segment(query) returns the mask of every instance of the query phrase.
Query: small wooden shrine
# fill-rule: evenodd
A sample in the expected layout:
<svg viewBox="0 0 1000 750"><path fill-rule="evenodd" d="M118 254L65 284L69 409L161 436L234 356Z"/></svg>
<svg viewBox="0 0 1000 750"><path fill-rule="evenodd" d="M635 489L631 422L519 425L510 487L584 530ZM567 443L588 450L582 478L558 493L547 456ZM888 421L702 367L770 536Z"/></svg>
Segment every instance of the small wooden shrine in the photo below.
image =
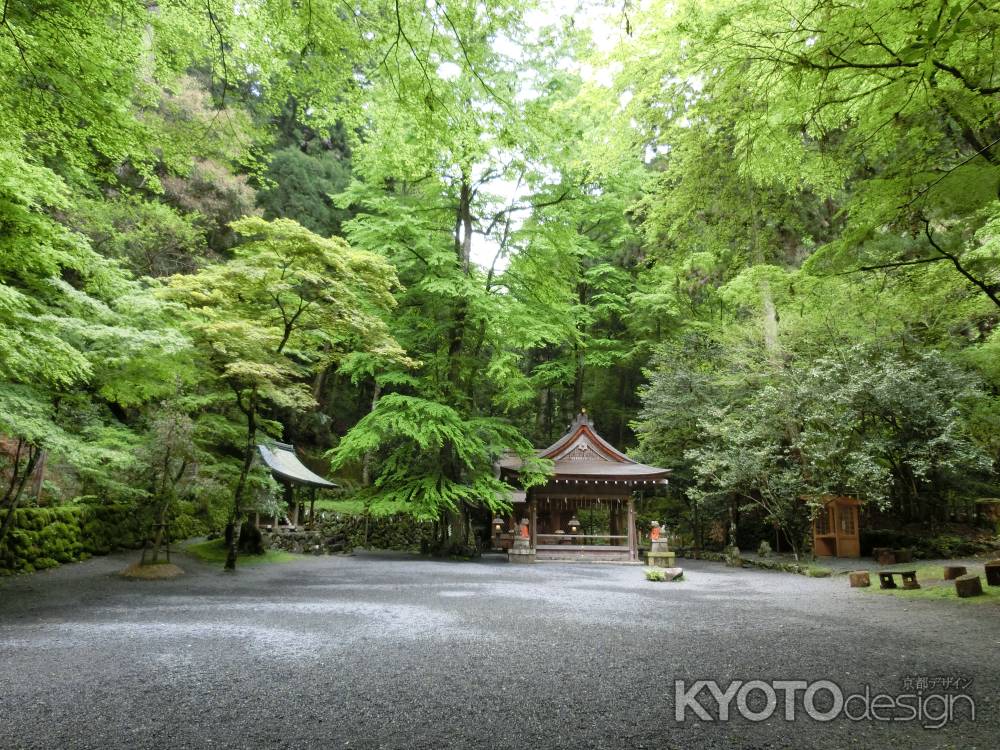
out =
<svg viewBox="0 0 1000 750"><path fill-rule="evenodd" d="M813 546L814 554L819 557L833 557L856 558L860 557L859 500L855 498L842 496L824 498L823 506L813 522Z"/></svg>
<svg viewBox="0 0 1000 750"><path fill-rule="evenodd" d="M575 419L564 436L547 448L538 451L538 456L554 461L554 474L545 485L533 487L512 497L513 511L509 519L509 528L513 531L523 519L527 519L529 545L536 560L638 561L638 544L634 492L666 484L669 470L642 464L629 458L597 433L589 416L583 411ZM501 478L518 487L521 461L518 457L508 457L500 462ZM607 516L607 533L590 533L578 516L599 511Z"/></svg>
<svg viewBox="0 0 1000 750"><path fill-rule="evenodd" d="M270 470L274 478L285 487L285 499L289 506L290 516L288 521L291 526L299 525L300 501L294 490L298 487L307 487L310 491L309 523L312 524L314 519L316 489L335 489L338 485L318 475L303 465L295 452L293 445L275 442L268 445L259 443L258 450L264 463ZM276 530L278 525L278 519L274 518L271 527Z"/></svg>

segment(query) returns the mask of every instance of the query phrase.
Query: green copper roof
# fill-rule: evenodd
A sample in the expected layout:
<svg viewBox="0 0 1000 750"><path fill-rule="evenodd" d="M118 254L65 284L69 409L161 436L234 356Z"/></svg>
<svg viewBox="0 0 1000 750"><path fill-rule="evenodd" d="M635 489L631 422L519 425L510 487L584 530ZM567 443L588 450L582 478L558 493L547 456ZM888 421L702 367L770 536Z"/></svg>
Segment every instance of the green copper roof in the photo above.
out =
<svg viewBox="0 0 1000 750"><path fill-rule="evenodd" d="M263 460L278 480L315 487L326 488L331 488L339 486L316 474L302 464L296 455L292 445L276 442L270 445L259 444L258 449Z"/></svg>

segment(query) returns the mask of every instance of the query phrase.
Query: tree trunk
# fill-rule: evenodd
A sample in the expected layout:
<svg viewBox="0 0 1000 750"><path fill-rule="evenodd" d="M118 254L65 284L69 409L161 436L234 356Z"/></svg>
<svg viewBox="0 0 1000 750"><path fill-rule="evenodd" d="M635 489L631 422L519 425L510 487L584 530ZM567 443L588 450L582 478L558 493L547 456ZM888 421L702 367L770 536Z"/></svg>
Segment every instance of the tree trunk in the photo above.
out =
<svg viewBox="0 0 1000 750"><path fill-rule="evenodd" d="M761 280L759 288L761 296L762 310L762 323L765 349L775 369L780 369L782 364L780 354L778 335L778 317L769 283L765 280Z"/></svg>
<svg viewBox="0 0 1000 750"><path fill-rule="evenodd" d="M441 556L458 555L464 556L474 554L475 548L471 541L471 519L467 509L463 503L457 510L447 510L443 512L439 524L440 533L436 553Z"/></svg>
<svg viewBox="0 0 1000 750"><path fill-rule="evenodd" d="M575 367L574 382L573 415L574 416L580 413L584 405L583 401L584 391L585 365L584 353L578 344L574 348Z"/></svg>
<svg viewBox="0 0 1000 750"><path fill-rule="evenodd" d="M35 469L35 478L32 490L32 495L36 501L41 497L45 474L47 455L46 450L40 450L36 468Z"/></svg>
<svg viewBox="0 0 1000 750"><path fill-rule="evenodd" d="M14 513L20 501L25 486L33 471L42 451L29 443L19 440L9 485L4 495L3 502L7 509L6 513L0 526L0 543L4 539L13 521ZM27 459L22 472L21 461L21 454L23 449L27 449Z"/></svg>
<svg viewBox="0 0 1000 750"><path fill-rule="evenodd" d="M467 178L464 177L460 188L460 199L458 213L458 225L460 232L456 234L456 247L463 275L468 276L470 272L471 262L471 248L473 232L471 209L471 204L473 192Z"/></svg>
<svg viewBox="0 0 1000 750"><path fill-rule="evenodd" d="M471 263L471 247L473 232L471 209L472 189L467 178L463 175L456 218L454 242L457 261L463 275L469 276ZM463 298L458 301L455 309L450 332L449 353L449 382L456 391L460 388L461 358L464 345L466 321L468 312L468 301Z"/></svg>
<svg viewBox="0 0 1000 750"><path fill-rule="evenodd" d="M362 475L362 486L367 487L371 485L371 475L370 477L372 457L371 453L367 452L363 458ZM377 406L381 393L381 385L376 382L372 399L370 412L374 412Z"/></svg>
<svg viewBox="0 0 1000 750"><path fill-rule="evenodd" d="M152 564L156 564L159 558L159 554L164 540L167 511L170 504L170 500L165 500L161 505L157 517L157 527L156 534L154 538L153 547Z"/></svg>
<svg viewBox="0 0 1000 750"><path fill-rule="evenodd" d="M235 571L243 517L242 503L247 479L253 460L256 438L256 420L257 394L255 386L251 391L245 414L247 418L247 439L241 471L234 495L234 501L230 524L232 530L227 557L224 567L225 571Z"/></svg>

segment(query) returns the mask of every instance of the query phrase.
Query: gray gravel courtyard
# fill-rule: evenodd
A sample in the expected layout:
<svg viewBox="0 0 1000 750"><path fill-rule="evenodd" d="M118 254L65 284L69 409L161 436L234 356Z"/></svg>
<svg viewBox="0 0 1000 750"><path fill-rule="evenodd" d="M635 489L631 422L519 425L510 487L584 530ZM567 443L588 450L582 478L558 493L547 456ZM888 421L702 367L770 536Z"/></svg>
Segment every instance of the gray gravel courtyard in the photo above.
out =
<svg viewBox="0 0 1000 750"><path fill-rule="evenodd" d="M169 581L125 581L113 575L135 555L102 558L0 583L0 747L5 748L730 748L1000 748L997 696L1000 685L1000 608L993 604L956 606L943 601L908 601L848 589L845 578L815 579L778 572L728 569L714 562L686 561L686 581L675 584L648 584L637 566L543 564L516 567L494 559L468 563L425 560L414 556L366 554L243 568L235 576L178 555L188 575ZM715 679L725 688L730 680L830 679L849 691L904 693L904 679L947 676L968 678L978 714L932 731L915 722L815 721L798 710L795 722L785 722L780 709L766 721L674 719L674 680Z"/></svg>

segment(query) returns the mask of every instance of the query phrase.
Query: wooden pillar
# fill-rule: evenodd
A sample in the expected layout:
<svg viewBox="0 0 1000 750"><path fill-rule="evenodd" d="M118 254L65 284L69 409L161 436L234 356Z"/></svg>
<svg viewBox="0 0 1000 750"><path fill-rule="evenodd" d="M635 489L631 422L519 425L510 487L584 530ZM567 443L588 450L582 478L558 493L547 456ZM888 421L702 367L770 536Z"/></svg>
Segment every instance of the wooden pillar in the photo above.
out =
<svg viewBox="0 0 1000 750"><path fill-rule="evenodd" d="M286 513L289 519L290 525L297 525L297 503L295 491L291 482L284 482L284 500L286 504Z"/></svg>
<svg viewBox="0 0 1000 750"><path fill-rule="evenodd" d="M534 550L537 546L537 501L533 496L529 502L529 518L530 540L530 547Z"/></svg>
<svg viewBox="0 0 1000 750"><path fill-rule="evenodd" d="M309 520L309 527L311 530L314 526L315 514L316 487L311 487L310 499Z"/></svg>
<svg viewBox="0 0 1000 750"><path fill-rule="evenodd" d="M638 552L637 535L635 506L633 498L630 496L627 502L627 530L629 553L630 562L638 559Z"/></svg>

